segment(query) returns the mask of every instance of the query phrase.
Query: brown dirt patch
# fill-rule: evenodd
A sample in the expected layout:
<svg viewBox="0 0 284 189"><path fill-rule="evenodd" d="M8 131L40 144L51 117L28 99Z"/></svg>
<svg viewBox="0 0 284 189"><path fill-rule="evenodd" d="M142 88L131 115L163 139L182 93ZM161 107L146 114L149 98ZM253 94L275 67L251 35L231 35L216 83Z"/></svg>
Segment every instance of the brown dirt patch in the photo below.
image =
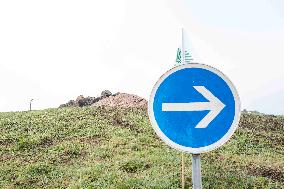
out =
<svg viewBox="0 0 284 189"><path fill-rule="evenodd" d="M259 166L251 165L247 167L248 172L253 175L257 176L261 176L269 178L273 180L279 181L282 182L284 181L284 171L283 167L267 166Z"/></svg>
<svg viewBox="0 0 284 189"><path fill-rule="evenodd" d="M93 104L92 106L98 107L99 106L118 107L130 108L131 107L147 107L147 101L143 98L140 97L136 95L124 93L120 93L114 96L110 96L99 101Z"/></svg>

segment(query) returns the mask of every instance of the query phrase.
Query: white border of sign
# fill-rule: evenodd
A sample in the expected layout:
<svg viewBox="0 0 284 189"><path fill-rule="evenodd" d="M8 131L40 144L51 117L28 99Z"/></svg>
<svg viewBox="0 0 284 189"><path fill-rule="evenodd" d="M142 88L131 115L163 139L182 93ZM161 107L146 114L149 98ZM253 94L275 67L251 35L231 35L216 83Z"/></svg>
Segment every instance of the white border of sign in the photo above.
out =
<svg viewBox="0 0 284 189"><path fill-rule="evenodd" d="M191 64L185 64L178 66L175 67L163 74L154 86L154 87L151 93L150 99L148 105L148 113L152 126L159 137L168 145L180 151L190 153L197 154L207 152L215 149L221 146L227 142L233 134L238 127L238 125L240 118L240 106L241 108L239 96L236 89L233 84L229 79L229 78L222 73L222 72L217 69L207 65L197 63L193 63ZM165 135L160 129L156 121L154 114L153 108L154 98L157 91L157 90L162 82L170 75L175 72L187 68L200 68L205 69L214 73L220 77L226 82L233 94L235 102L235 114L234 119L230 128L226 134L220 139L216 142L208 146L196 148L186 147L178 144L174 142Z"/></svg>

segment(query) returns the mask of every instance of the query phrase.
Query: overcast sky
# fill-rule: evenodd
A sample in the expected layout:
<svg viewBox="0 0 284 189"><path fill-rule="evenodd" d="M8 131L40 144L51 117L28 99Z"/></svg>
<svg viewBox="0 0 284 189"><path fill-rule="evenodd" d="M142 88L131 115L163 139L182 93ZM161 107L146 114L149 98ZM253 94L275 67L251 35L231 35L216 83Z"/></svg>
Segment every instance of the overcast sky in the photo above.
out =
<svg viewBox="0 0 284 189"><path fill-rule="evenodd" d="M85 96L97 96L105 89L136 94L148 99L153 86L160 76L174 65L176 56L176 51L181 43L181 27L185 29L196 54L194 58L200 62L216 67L228 76L236 86L242 102L242 109L255 110L271 114L284 114L284 59L283 55L284 43L284 0L241 0L237 1L219 0L212 1L208 0L197 1L189 0L174 1L170 0L121 0L87 1L57 0L41 1L37 0L15 1L0 1L0 79L1 83L0 102L0 111L20 111L29 109L29 100L34 97L33 108L40 109L56 107L81 94Z"/></svg>

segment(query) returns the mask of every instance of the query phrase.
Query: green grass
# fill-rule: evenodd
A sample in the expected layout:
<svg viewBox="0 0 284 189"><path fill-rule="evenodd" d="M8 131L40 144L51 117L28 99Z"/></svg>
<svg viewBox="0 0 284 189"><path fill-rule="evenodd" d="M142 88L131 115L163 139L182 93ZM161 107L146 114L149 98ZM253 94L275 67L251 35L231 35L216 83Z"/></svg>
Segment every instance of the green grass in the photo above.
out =
<svg viewBox="0 0 284 189"><path fill-rule="evenodd" d="M145 109L126 109L92 108L74 108L52 109L39 111L8 113L0 113L0 188L109 188L113 189L142 188L166 189L175 188L180 188L180 174L181 154L165 145L156 135L151 127ZM284 188L284 118L280 116L274 116L251 114L243 114L240 127L229 142L217 150L202 155L202 178L204 188L232 189L249 188ZM191 188L191 164L190 155L186 157L186 182L187 188Z"/></svg>

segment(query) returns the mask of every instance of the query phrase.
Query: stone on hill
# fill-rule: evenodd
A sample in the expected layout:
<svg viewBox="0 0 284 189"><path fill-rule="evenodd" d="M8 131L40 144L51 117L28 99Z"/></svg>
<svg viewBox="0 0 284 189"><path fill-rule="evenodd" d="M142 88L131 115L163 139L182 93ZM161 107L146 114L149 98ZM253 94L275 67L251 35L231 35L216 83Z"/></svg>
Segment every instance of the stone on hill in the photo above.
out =
<svg viewBox="0 0 284 189"><path fill-rule="evenodd" d="M111 96L113 94L108 90L104 90L103 92L102 90L101 97L104 98Z"/></svg>
<svg viewBox="0 0 284 189"><path fill-rule="evenodd" d="M80 100L84 99L84 96L83 95L79 95L76 99L76 103L77 102Z"/></svg>
<svg viewBox="0 0 284 189"><path fill-rule="evenodd" d="M96 98L94 97L92 97L88 96L88 97L81 99L78 101L79 107L88 106L90 106L95 102Z"/></svg>
<svg viewBox="0 0 284 189"><path fill-rule="evenodd" d="M71 101L67 101L69 102L65 104L61 104L59 107L60 108L69 107L73 107L77 106L76 102L73 100L69 100Z"/></svg>
<svg viewBox="0 0 284 189"><path fill-rule="evenodd" d="M60 108L67 107L74 107L95 106L100 106L121 107L146 107L147 105L147 101L139 96L125 93L117 93L113 94L108 90L103 90L100 97L93 97L87 96L89 97L85 97L82 95L78 96L75 100L71 100L67 103L59 106Z"/></svg>

